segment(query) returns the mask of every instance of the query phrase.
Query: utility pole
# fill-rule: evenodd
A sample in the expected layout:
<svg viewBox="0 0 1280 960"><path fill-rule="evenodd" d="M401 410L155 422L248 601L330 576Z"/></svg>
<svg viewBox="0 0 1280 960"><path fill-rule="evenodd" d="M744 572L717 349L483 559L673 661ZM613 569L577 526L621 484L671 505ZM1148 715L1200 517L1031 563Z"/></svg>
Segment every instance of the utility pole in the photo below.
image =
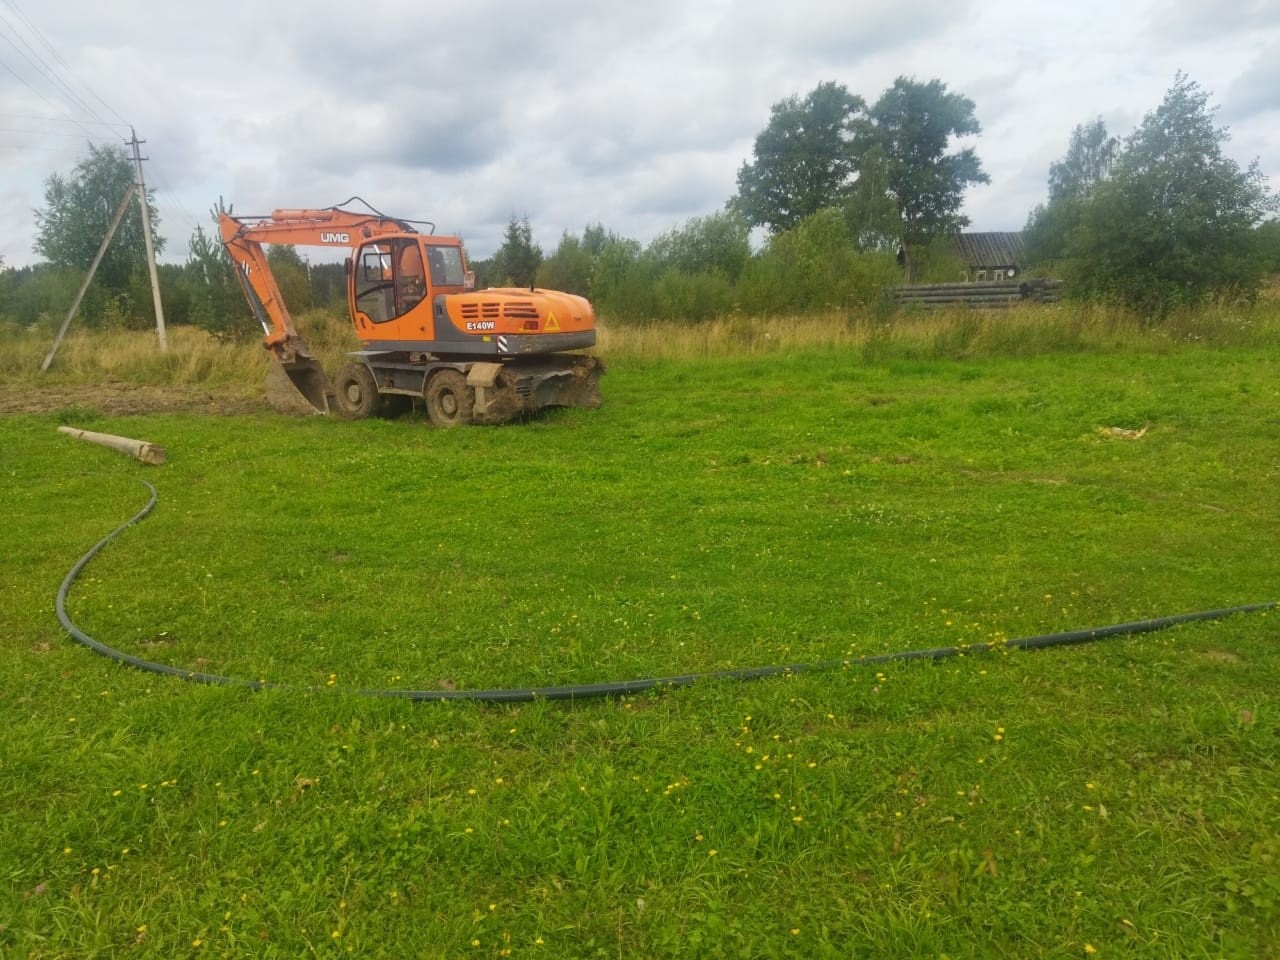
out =
<svg viewBox="0 0 1280 960"><path fill-rule="evenodd" d="M131 126L131 145L136 173L136 187L141 210L143 232L154 302L158 341L162 351L167 351L167 342L159 282L152 238L146 189L142 171L142 159L139 149L140 144L146 142L138 140L136 133Z"/></svg>
<svg viewBox="0 0 1280 960"><path fill-rule="evenodd" d="M47 372L77 310L108 247L124 216L137 185L132 183L125 193L89 269L57 334L53 344L41 366L41 372Z"/></svg>

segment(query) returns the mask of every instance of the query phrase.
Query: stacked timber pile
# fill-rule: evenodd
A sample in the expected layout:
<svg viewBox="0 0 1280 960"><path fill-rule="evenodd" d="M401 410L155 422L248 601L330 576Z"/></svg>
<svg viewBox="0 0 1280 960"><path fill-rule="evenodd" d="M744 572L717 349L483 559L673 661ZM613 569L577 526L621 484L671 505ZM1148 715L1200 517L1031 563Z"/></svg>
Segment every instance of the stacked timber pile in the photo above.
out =
<svg viewBox="0 0 1280 960"><path fill-rule="evenodd" d="M894 300L900 305L919 305L925 308L962 305L986 308L997 308L1029 303L1057 303L1062 285L1061 279L1035 278L1026 280L986 281L939 284L922 284L893 287Z"/></svg>

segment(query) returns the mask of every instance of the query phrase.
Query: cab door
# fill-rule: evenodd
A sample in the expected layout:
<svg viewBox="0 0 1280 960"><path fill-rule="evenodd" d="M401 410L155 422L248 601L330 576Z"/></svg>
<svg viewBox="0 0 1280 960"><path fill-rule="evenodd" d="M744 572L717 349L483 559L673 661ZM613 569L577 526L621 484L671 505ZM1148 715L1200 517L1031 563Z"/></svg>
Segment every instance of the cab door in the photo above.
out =
<svg viewBox="0 0 1280 960"><path fill-rule="evenodd" d="M429 283L421 247L416 236L372 240L358 248L352 262L351 305L354 324L361 339L412 339L417 335L414 331L400 329L405 324L396 322L405 318L428 297Z"/></svg>

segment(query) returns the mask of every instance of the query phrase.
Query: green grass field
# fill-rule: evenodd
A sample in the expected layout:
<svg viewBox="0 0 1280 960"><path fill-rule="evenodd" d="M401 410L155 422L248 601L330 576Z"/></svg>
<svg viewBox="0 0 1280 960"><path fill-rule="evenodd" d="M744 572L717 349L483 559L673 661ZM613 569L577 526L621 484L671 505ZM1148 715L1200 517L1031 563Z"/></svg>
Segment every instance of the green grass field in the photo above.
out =
<svg viewBox="0 0 1280 960"><path fill-rule="evenodd" d="M354 423L263 414L104 416L90 407L0 418L0 495L5 523L0 689L0 957L57 957L1264 957L1280 955L1280 613L1263 613L1082 647L851 669L578 703L418 704L355 695L357 688L467 689L588 682L833 658L1014 637L1280 598L1275 546L1280 527L1280 357L1275 340L1230 346L1137 339L1121 346L975 355L879 350L867 342L672 358L617 351L602 385L606 406L499 428L434 431L416 417ZM97 558L70 595L70 614L97 639L151 661L289 685L266 692L198 686L121 667L73 643L53 616L54 591L78 556L147 500L139 476L158 486L159 507ZM55 433L60 423L148 439L169 448L169 464L153 469ZM1103 431L1147 429L1133 441Z"/></svg>

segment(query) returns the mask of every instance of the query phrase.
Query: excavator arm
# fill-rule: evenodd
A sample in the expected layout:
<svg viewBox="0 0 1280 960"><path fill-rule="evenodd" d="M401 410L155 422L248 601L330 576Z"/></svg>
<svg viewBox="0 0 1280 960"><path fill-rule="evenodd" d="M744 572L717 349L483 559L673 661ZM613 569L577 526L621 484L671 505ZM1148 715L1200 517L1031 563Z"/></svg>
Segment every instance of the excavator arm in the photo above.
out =
<svg viewBox="0 0 1280 960"><path fill-rule="evenodd" d="M297 389L318 412L327 412L331 387L321 365L311 354L304 339L295 326L282 297L261 244L282 244L350 248L375 235L416 233L408 223L377 215L330 208L276 210L268 217L238 217L225 210L218 210L219 227L223 243L230 255L235 273L252 311L264 331L264 346L271 351Z"/></svg>

